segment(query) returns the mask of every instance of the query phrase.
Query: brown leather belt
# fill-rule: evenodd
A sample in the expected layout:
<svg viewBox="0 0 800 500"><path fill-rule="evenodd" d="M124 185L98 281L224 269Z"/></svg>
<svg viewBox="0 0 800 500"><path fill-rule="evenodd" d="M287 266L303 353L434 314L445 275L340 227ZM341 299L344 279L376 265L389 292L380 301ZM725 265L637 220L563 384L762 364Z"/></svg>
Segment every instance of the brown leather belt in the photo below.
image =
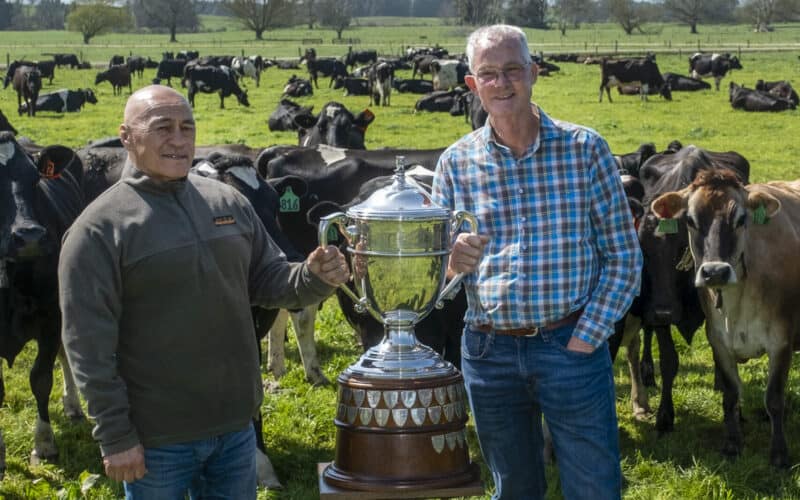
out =
<svg viewBox="0 0 800 500"><path fill-rule="evenodd" d="M573 312L561 319L547 325L539 327L528 327L508 329L496 329L489 325L485 324L477 325L473 325L473 329L480 332L489 333L493 332L499 335L506 335L526 337L536 336L543 331L553 330L577 322L583 312L583 308Z"/></svg>

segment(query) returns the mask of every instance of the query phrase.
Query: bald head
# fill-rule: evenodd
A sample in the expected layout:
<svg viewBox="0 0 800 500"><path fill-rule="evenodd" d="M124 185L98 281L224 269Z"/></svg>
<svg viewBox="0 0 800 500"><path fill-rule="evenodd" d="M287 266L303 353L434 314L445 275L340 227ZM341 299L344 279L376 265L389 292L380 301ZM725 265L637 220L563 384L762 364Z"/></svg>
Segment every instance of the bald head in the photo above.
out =
<svg viewBox="0 0 800 500"><path fill-rule="evenodd" d="M185 178L190 168L194 154L195 136L195 124L191 107L183 95L169 87L158 85L151 85L138 90L129 98L124 111L124 123L120 125L119 134L124 146L128 152L128 158L138 169L157 179L172 180Z"/></svg>
<svg viewBox="0 0 800 500"><path fill-rule="evenodd" d="M127 126L133 126L135 123L140 122L156 109L165 106L184 106L191 111L189 103L183 95L170 87L161 85L149 85L138 90L131 95L127 102L124 112L123 124Z"/></svg>

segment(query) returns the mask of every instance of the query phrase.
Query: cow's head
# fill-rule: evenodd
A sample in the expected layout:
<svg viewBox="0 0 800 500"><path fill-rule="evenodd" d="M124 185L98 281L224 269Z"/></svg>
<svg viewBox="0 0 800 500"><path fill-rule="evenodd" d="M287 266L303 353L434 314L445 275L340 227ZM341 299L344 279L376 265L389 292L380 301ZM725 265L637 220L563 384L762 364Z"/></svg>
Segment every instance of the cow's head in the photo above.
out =
<svg viewBox="0 0 800 500"><path fill-rule="evenodd" d="M681 219L685 221L689 234L689 245L694 259L695 277L695 286L719 289L734 284L745 277L745 250L749 225L764 224L781 210L781 202L767 192L752 187L746 188L734 173L724 170L713 170L700 173L693 183L681 191L666 193L652 202L652 211L661 218L669 220Z"/></svg>
<svg viewBox="0 0 800 500"><path fill-rule="evenodd" d="M669 83L665 81L662 85L659 91L660 95L666 99L671 101L672 99L671 87Z"/></svg>
<svg viewBox="0 0 800 500"><path fill-rule="evenodd" d="M242 105L249 108L250 104L248 98L247 91L241 90L239 92L235 94L238 102Z"/></svg>
<svg viewBox="0 0 800 500"><path fill-rule="evenodd" d="M246 197L255 210L257 215L272 238L286 255L289 260L296 261L302 261L305 257L297 251L282 232L277 218L280 208L280 199L275 189L259 176L250 158L242 155L226 155L216 152L199 162L191 169L193 173L218 180L235 188Z"/></svg>
<svg viewBox="0 0 800 500"><path fill-rule="evenodd" d="M95 94L93 90L86 88L88 89L79 89L79 91L83 93L86 102L93 104L97 104L97 99Z"/></svg>
<svg viewBox="0 0 800 500"><path fill-rule="evenodd" d="M323 144L338 147L354 149L365 149L364 139L367 127L374 120L375 116L370 110L366 109L357 115L353 115L344 105L336 102L330 102L324 105L319 115L312 121L302 117L297 117L295 121L300 128L299 135L302 146L308 147Z"/></svg>
<svg viewBox="0 0 800 500"><path fill-rule="evenodd" d="M41 179L57 179L74 158L72 151L61 146L46 148L41 152L36 164L16 141L10 132L0 132L0 261L30 258L47 253L59 243L48 238L47 229L36 217L36 210L38 199L37 185Z"/></svg>
<svg viewBox="0 0 800 500"><path fill-rule="evenodd" d="M743 69L743 68L737 56L731 56L729 59L730 69Z"/></svg>

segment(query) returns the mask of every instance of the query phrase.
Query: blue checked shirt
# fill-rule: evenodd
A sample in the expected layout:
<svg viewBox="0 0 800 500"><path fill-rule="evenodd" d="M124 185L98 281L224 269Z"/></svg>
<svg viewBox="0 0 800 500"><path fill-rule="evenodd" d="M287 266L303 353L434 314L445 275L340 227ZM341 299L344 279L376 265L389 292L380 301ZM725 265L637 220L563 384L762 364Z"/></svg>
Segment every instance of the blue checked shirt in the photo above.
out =
<svg viewBox="0 0 800 500"><path fill-rule="evenodd" d="M544 326L585 307L573 335L597 347L613 333L613 325L624 313L639 292L642 258L630 211L614 160L605 141L592 129L551 119L539 108L540 131L536 142L518 159L510 149L494 141L489 124L467 135L444 151L437 166L432 189L434 202L454 210L465 210L475 214L479 225L478 232L490 237L477 272L464 277L469 306L464 320L471 324L491 324L497 329Z"/></svg>

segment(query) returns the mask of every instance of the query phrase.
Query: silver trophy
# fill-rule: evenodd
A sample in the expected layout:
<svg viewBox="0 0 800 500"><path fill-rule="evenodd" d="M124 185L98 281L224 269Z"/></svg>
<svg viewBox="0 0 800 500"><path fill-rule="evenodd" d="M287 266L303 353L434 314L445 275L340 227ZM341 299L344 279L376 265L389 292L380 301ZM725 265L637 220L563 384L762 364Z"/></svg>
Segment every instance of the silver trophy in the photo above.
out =
<svg viewBox="0 0 800 500"><path fill-rule="evenodd" d="M426 191L404 172L404 157L397 157L397 168L391 185L378 190L365 201L341 213L334 213L322 219L319 228L319 244L327 246L329 230L336 228L346 239L356 293L343 284L341 288L354 302L357 310L370 314L384 325L385 334L380 344L369 349L338 377L339 391L335 423L337 431L335 460L324 469L322 478L329 487L382 492L408 490L440 496L445 488L446 496L478 495L483 493L478 467L470 461L466 443L467 401L460 372L431 348L417 341L413 327L455 290L463 276L458 275L444 287L450 250L454 238L464 222L469 222L471 231L477 232L477 219L468 212L447 210L433 203Z"/></svg>
<svg viewBox="0 0 800 500"><path fill-rule="evenodd" d="M457 275L443 288L452 239L465 221L469 222L471 231L477 232L477 219L466 211L451 211L434 204L424 189L404 173L404 158L399 155L392 185L378 190L364 202L349 209L346 214L338 212L322 218L319 227L319 241L322 246L327 245L329 228L334 224L347 240L347 250L351 255L354 284L359 296L344 284L340 288L355 302L357 311L366 311L385 326L385 336L380 344L371 348L348 370L377 377L420 377L441 375L453 369L433 350L417 341L413 327L455 291L463 275Z"/></svg>

